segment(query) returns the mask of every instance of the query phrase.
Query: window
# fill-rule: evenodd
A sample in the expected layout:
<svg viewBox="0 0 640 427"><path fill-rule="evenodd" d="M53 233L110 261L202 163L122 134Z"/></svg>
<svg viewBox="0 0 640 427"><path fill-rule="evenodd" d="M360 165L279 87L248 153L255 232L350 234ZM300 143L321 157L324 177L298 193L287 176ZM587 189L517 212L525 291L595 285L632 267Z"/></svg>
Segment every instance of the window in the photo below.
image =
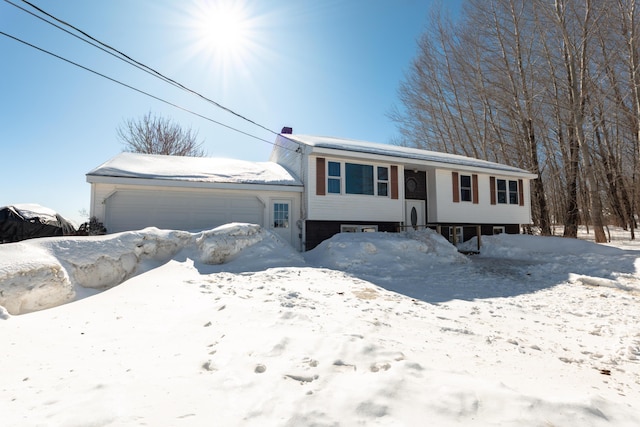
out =
<svg viewBox="0 0 640 427"><path fill-rule="evenodd" d="M388 196L389 181L389 177L388 168L379 166L377 168L377 196Z"/></svg>
<svg viewBox="0 0 640 427"><path fill-rule="evenodd" d="M273 203L273 228L289 228L289 203Z"/></svg>
<svg viewBox="0 0 640 427"><path fill-rule="evenodd" d="M463 227L458 226L456 227L449 227L449 242L450 242L455 245L459 244L463 242Z"/></svg>
<svg viewBox="0 0 640 427"><path fill-rule="evenodd" d="M496 188L497 204L519 204L519 198L518 181L512 180L508 181L504 179L496 179Z"/></svg>
<svg viewBox="0 0 640 427"><path fill-rule="evenodd" d="M377 225L355 225L343 224L345 225L341 225L341 231L342 233L355 232L375 232L379 231Z"/></svg>
<svg viewBox="0 0 640 427"><path fill-rule="evenodd" d="M472 202L472 184L470 175L460 175L460 197L461 201L467 201Z"/></svg>
<svg viewBox="0 0 640 427"><path fill-rule="evenodd" d="M328 161L326 164L326 176L318 171L317 186L324 188L323 182L326 183L327 194L335 194L375 195L383 197L389 197L397 199L397 166L376 166L368 164L359 164L334 161ZM319 191L317 195L324 195L324 191ZM325 171L324 164L319 170L319 171Z"/></svg>
<svg viewBox="0 0 640 427"><path fill-rule="evenodd" d="M345 190L347 194L355 194L374 195L374 187L373 166L369 165L354 164L350 163L345 163Z"/></svg>
<svg viewBox="0 0 640 427"><path fill-rule="evenodd" d="M518 182L516 181L509 181L509 203L512 204L519 204L518 195Z"/></svg>
<svg viewBox="0 0 640 427"><path fill-rule="evenodd" d="M460 175L457 171L452 171L453 195L453 203L466 202L471 202L474 204L479 204L478 179L478 174L468 175Z"/></svg>
<svg viewBox="0 0 640 427"><path fill-rule="evenodd" d="M496 180L497 192L497 203L499 204L503 204L507 203L507 189L506 180L502 179L498 179Z"/></svg>
<svg viewBox="0 0 640 427"><path fill-rule="evenodd" d="M335 194L341 194L341 165L339 162L335 162L329 161L328 164L328 193Z"/></svg>

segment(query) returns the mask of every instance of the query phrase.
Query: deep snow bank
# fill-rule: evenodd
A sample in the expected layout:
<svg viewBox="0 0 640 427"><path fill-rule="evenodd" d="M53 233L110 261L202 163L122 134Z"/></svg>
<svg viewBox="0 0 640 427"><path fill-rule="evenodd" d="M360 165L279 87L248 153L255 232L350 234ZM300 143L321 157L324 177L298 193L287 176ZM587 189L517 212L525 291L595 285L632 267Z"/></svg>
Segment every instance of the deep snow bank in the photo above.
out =
<svg viewBox="0 0 640 427"><path fill-rule="evenodd" d="M550 254L555 254L559 256L592 254L612 256L624 252L621 249L598 244L584 240L563 237L502 234L491 236L482 236L480 254L487 257L519 259L529 259L534 258L544 260L548 260ZM474 237L460 246L461 249L473 250L477 248L477 239Z"/></svg>
<svg viewBox="0 0 640 427"><path fill-rule="evenodd" d="M401 233L340 233L325 241L304 255L307 261L317 266L355 273L378 271L384 266L390 266L396 275L404 270L415 270L416 265L463 263L468 261L466 257L458 252L456 248L440 235L431 229Z"/></svg>
<svg viewBox="0 0 640 427"><path fill-rule="evenodd" d="M162 265L179 254L201 264L220 264L234 260L246 249L256 255L261 252L257 247L264 246L263 252L274 252L293 260L302 258L291 247L269 232L256 225L244 224L230 224L215 229L197 233L149 228L137 231L119 233L105 236L87 237L46 238L0 245L0 306L5 307L8 313L15 315L53 307L72 301L86 294L88 289L103 290L111 288L136 275Z"/></svg>

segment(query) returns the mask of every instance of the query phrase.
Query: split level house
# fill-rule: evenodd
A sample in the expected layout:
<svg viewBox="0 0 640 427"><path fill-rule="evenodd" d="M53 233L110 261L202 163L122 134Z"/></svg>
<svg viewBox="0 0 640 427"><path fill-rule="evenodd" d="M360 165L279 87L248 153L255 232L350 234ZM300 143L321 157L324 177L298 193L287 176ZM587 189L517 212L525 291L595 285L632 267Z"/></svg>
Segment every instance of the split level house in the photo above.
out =
<svg viewBox="0 0 640 427"><path fill-rule="evenodd" d="M207 229L233 222L245 222L258 224L270 230L299 250L310 250L336 233L372 231L395 232L407 229L433 228L455 244L475 236L502 233L520 233L521 226L531 224L530 181L537 176L523 169L467 157L404 147L328 137L296 135L286 128L277 137L268 163L216 158L198 158L122 153L89 172L86 179L91 185L91 215L101 221L110 233L153 226L168 229L194 230Z"/></svg>

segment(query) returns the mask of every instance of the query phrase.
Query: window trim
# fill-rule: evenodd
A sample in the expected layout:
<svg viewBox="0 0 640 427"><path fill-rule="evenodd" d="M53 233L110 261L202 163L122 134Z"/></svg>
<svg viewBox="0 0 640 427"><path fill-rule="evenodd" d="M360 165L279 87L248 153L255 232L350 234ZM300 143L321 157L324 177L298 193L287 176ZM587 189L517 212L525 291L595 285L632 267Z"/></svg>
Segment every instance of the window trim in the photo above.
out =
<svg viewBox="0 0 640 427"><path fill-rule="evenodd" d="M491 204L493 205L524 206L524 202L523 179L518 179L498 178L491 175L490 179L491 193ZM505 189L501 190L497 187L502 183L504 183ZM516 188L513 190L509 187L515 182ZM504 198L504 201L501 201L501 194Z"/></svg>
<svg viewBox="0 0 640 427"><path fill-rule="evenodd" d="M343 180L342 178L343 174L343 167L341 162L331 161L326 161L326 182L327 194L342 194L343 190L343 184L342 186ZM337 163L339 175L333 175L330 173L331 165ZM330 186L331 181L338 181L338 192L331 191L331 184Z"/></svg>
<svg viewBox="0 0 640 427"><path fill-rule="evenodd" d="M271 224L273 229L280 229L284 230L286 229L290 229L291 207L291 202L287 201L279 200L275 200L271 202L272 210L272 219ZM286 213L286 218L279 218L280 211ZM278 210L277 207L280 206L286 206L286 210ZM277 226L280 220L284 221L282 226Z"/></svg>
<svg viewBox="0 0 640 427"><path fill-rule="evenodd" d="M398 199L398 165L361 162L355 162L344 160L317 158L317 188L316 195L323 195L362 196L370 196L382 198ZM346 170L347 164L366 167L371 167L373 170L373 178L371 184L373 187L373 194L367 193L353 193L347 192L347 177ZM330 191L330 180L340 180L340 193ZM340 176L330 174L329 169L331 164L338 164L340 168ZM386 169L387 179L380 179L378 168ZM380 194L379 189L379 184L386 184L386 194ZM368 183L362 187L365 188Z"/></svg>
<svg viewBox="0 0 640 427"><path fill-rule="evenodd" d="M390 193L390 178L389 167L385 166L375 165L375 174L376 188L375 187L376 194L374 195L381 197L389 197ZM381 183L386 185L386 190L384 195L380 195L380 187ZM386 170L386 179L380 179L380 170L382 169Z"/></svg>
<svg viewBox="0 0 640 427"><path fill-rule="evenodd" d="M464 227L462 226L449 226L449 237L448 239L450 243L457 245L463 243L464 237ZM455 235L455 240L454 237L454 233Z"/></svg>
<svg viewBox="0 0 640 427"><path fill-rule="evenodd" d="M478 174L463 174L456 171L452 172L453 194L453 202L456 203L463 202L467 202L475 204L479 204L479 197ZM470 185L468 188L467 186L463 187L462 182L463 177L469 177L470 181ZM463 199L462 192L467 190L470 192L469 194L470 200Z"/></svg>

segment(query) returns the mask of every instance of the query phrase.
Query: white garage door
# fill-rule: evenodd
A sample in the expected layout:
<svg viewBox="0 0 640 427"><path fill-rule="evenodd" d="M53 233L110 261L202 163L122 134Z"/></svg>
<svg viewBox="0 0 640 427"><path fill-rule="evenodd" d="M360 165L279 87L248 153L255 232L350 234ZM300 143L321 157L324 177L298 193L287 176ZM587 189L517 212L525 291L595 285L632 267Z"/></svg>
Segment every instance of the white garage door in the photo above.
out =
<svg viewBox="0 0 640 427"><path fill-rule="evenodd" d="M256 196L227 195L207 192L181 191L158 191L120 190L106 200L106 213L105 224L109 232L115 232L139 229L152 226L164 229L195 230L208 229L232 222L241 222L258 224L264 226L263 216L264 206Z"/></svg>

